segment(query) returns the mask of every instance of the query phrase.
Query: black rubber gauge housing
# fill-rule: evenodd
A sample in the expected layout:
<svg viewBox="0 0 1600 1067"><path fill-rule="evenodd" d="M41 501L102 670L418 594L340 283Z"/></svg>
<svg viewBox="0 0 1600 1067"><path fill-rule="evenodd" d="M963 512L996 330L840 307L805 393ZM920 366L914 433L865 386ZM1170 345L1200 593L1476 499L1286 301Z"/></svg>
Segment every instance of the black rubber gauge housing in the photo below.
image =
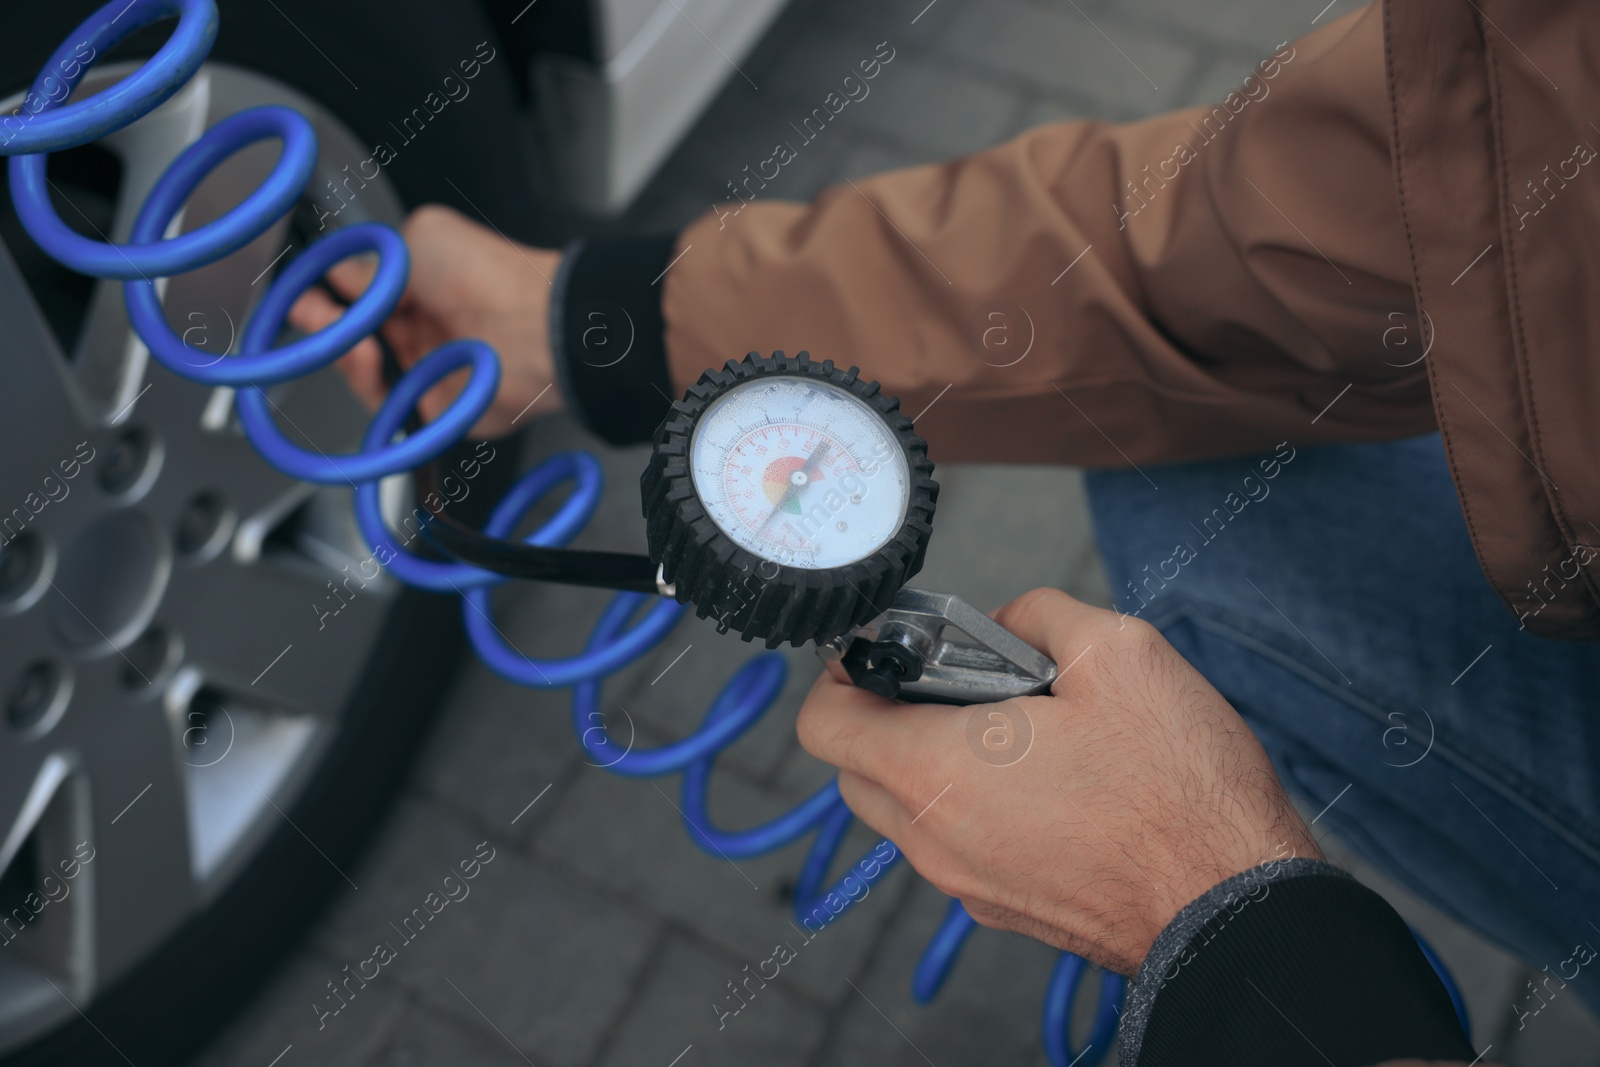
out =
<svg viewBox="0 0 1600 1067"><path fill-rule="evenodd" d="M767 647L827 640L879 615L923 564L938 492L925 442L914 434L912 421L900 412L898 399L883 394L877 382L862 380L856 367L840 371L831 360L816 362L804 350L795 355L750 353L741 361L729 361L722 370L708 370L669 411L655 433L650 461L640 481L650 557L677 600L692 604L700 617L715 617L719 631L735 630L746 640L763 640ZM905 456L909 497L899 528L865 557L833 568L780 565L737 544L712 518L696 489L691 470L691 450L697 425L717 400L753 382L778 377L798 378L831 385L851 395L879 416Z"/></svg>

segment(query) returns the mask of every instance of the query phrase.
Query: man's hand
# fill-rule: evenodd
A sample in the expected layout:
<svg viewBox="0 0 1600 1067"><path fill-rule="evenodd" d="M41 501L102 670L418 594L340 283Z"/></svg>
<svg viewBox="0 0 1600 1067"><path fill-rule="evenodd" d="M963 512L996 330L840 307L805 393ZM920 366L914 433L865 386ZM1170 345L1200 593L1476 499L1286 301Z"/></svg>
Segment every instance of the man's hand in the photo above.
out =
<svg viewBox="0 0 1600 1067"><path fill-rule="evenodd" d="M462 337L480 338L496 349L502 361L502 381L494 403L471 433L477 438L504 435L532 401L552 383L553 371L547 333L550 286L562 254L519 245L447 208L430 205L413 211L402 229L412 257L409 288L381 332L407 369L445 342ZM387 395L377 342L367 339L338 361L355 394L372 409ZM289 318L295 326L309 333L333 322L344 310L326 294L313 288L294 305ZM371 263L351 259L330 270L326 281L347 300L354 300L368 285L376 268ZM428 392L419 406L424 420L431 421L454 400L467 378L464 370ZM552 390L538 404L542 414L560 409L559 392Z"/></svg>
<svg viewBox="0 0 1600 1067"><path fill-rule="evenodd" d="M1058 591L1040 588L998 611L997 620L1062 666L1052 694L964 708L894 703L822 676L799 713L799 739L810 753L839 766L842 796L858 816L897 844L920 873L985 925L1018 931L1128 975L1135 972L1157 936L1182 907L1225 878L1270 860L1321 855L1310 832L1288 801L1262 748L1232 707L1148 623L1087 606Z"/></svg>

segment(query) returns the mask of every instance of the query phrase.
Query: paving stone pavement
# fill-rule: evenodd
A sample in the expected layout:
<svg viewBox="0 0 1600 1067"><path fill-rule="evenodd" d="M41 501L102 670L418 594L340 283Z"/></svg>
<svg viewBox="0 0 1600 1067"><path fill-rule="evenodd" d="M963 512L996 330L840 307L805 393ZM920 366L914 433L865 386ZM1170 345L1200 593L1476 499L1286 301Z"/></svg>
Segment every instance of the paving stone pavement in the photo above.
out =
<svg viewBox="0 0 1600 1067"><path fill-rule="evenodd" d="M716 1064L1043 1064L1037 1014L1054 953L1022 937L979 931L935 1005L920 1008L909 999L910 972L945 910L942 896L903 868L880 884L862 906L800 950L799 958L720 1030L710 1005L777 941L794 938L783 897L800 864L801 848L735 863L694 848L673 806L677 780L626 781L586 764L572 736L569 696L514 688L475 662L464 671L395 810L345 893L261 995L198 1061L206 1067L264 1067L292 1043L282 1066L407 1064L703 1067ZM626 217L599 228L653 233L679 227L728 195L727 186L882 40L897 50L870 92L775 179L769 195L802 199L839 180L986 147L1035 124L1078 116L1125 120L1224 95L1273 47L1356 8L1352 1L1215 0L1200 4L1166 0L796 0L742 66L761 89L734 77ZM1076 471L973 466L942 469L939 527L920 585L958 593L987 610L1036 585L1056 585L1094 603L1109 604ZM1514 1032L1509 1006L1528 970L1336 850L1431 938L1466 990L1478 1045L1494 1044L1492 1059L1544 1067L1597 1067L1600 1026L1570 998L1555 1001L1524 1033ZM623 709L644 745L690 730L719 686L754 650L705 626L685 623L651 656L607 683L605 707ZM730 824L750 823L796 800L829 776L794 743L793 715L818 666L809 650L785 650L792 674L776 709L721 759L713 792L713 812ZM515 646L549 655L575 651L606 599L589 591L521 586L500 597L498 620ZM634 485L643 451L599 450L611 489L584 543L596 548L643 549ZM394 927L480 846L494 853L460 899L410 942ZM595 444L569 420L555 416L527 432L528 456ZM379 978L356 989L343 969L370 955L374 941L404 941ZM845 853L866 849L871 837L858 829ZM328 983L346 982L335 1016Z"/></svg>

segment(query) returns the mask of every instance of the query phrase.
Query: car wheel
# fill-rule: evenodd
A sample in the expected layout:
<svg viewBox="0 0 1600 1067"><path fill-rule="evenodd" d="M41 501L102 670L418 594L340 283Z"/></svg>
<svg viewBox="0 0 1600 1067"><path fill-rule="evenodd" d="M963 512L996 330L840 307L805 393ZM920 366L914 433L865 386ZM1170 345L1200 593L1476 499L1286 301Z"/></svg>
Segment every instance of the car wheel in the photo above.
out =
<svg viewBox="0 0 1600 1067"><path fill-rule="evenodd" d="M346 877L445 689L461 647L458 600L408 590L379 574L353 523L350 490L310 487L277 472L256 455L231 415L231 396L155 369L128 328L119 284L78 278L46 259L20 229L7 199L0 221L0 341L11 376L0 398L0 702L0 1061L7 1065L173 1062L190 1054L267 975ZM420 103L375 76L365 97L321 100L290 23L269 32L224 4L220 46L193 82L154 114L98 143L51 157L57 208L82 233L124 239L138 205L167 162L211 123L248 106L286 103L314 121L322 155L303 208L226 261L168 281L164 299L168 320L193 345L224 355L273 272L326 228L364 221L399 222L407 205L438 198L499 215L513 233L525 229L530 207L513 195L521 171L494 140L457 131L363 183L334 218L316 193L347 184L348 166L371 157L383 123ZM285 431L329 453L353 449L367 420L332 367L271 391ZM197 226L237 203L271 167L277 149L263 144L230 160L190 199L184 226ZM466 509L490 502L514 473L514 445L498 442L461 448L443 460L475 484ZM447 71L472 54L480 27L469 9L451 36L417 23L404 32L407 48ZM478 129L513 111L509 78L475 85ZM396 516L409 506L406 479L385 485L386 507ZM45 55L74 22L65 25L27 45ZM108 85L132 66L98 67L93 83ZM430 164L442 148L457 178Z"/></svg>

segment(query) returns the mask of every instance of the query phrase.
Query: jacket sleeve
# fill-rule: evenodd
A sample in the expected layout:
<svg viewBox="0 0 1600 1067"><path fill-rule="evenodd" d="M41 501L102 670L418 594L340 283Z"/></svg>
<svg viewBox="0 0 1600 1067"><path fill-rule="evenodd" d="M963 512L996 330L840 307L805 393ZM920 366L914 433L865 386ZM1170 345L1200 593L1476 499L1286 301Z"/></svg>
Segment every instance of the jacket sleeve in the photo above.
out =
<svg viewBox="0 0 1600 1067"><path fill-rule="evenodd" d="M1475 1058L1446 991L1400 916L1378 895L1335 867L1321 861L1293 858L1269 862L1228 879L1186 906L1157 938L1130 986L1119 1031L1119 1060L1123 1067L1275 1067L1285 1064L1320 1063L1357 1067L1407 1058L1464 1063Z"/></svg>
<svg viewBox="0 0 1600 1067"><path fill-rule="evenodd" d="M1433 423L1392 166L1380 12L1373 5L1282 47L1221 103L1120 126L1080 120L1041 127L986 152L836 185L807 205L756 198L717 210L682 232L662 282L667 360L676 389L749 350L809 350L814 358L858 365L901 399L940 459L1120 465L1261 450L1281 441L1393 438L1428 431ZM877 76L893 78L892 58ZM797 136L784 146L805 152Z"/></svg>

